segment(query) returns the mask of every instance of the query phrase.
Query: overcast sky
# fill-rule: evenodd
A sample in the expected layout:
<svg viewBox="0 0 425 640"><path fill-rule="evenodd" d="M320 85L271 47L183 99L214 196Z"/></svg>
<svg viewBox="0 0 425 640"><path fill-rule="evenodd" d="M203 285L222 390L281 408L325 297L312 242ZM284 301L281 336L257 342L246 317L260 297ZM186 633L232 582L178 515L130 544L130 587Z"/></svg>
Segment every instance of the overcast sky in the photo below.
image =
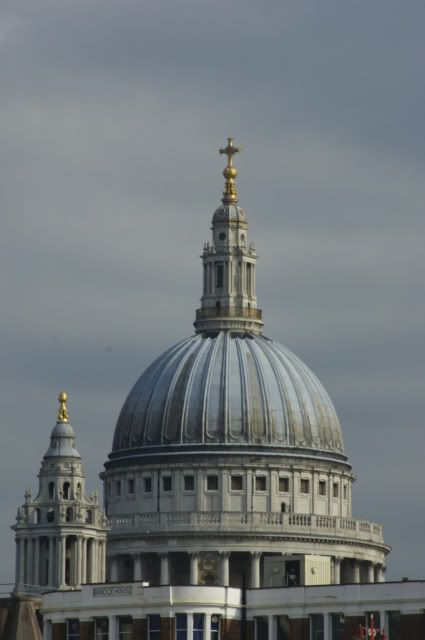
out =
<svg viewBox="0 0 425 640"><path fill-rule="evenodd" d="M334 402L342 424L346 450L358 478L354 488L354 516L384 523L386 541L394 548L388 559L387 579L425 578L425 431L424 250L425 154L424 1L254 0L3 0L0 9L0 187L1 209L0 256L0 364L1 474L0 583L13 581L14 543L10 527L27 488L37 491L37 475L56 416L58 390L66 388L78 447L86 462L89 489L100 488L99 473L111 447L116 418L129 389L151 360L176 341L190 334L201 291L200 250L209 236L210 219L221 197L223 159L217 151L229 134L244 148L237 160L240 201L249 216L250 234L260 256L257 283L268 335L289 347L320 377Z"/></svg>

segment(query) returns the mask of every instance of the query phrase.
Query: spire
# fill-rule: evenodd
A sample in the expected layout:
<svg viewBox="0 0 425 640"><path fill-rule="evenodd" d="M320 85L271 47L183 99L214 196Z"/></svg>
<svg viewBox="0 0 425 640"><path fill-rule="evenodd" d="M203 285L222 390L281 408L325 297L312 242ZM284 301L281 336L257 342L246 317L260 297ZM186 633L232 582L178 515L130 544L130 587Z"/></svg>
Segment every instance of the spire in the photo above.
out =
<svg viewBox="0 0 425 640"><path fill-rule="evenodd" d="M233 156L240 151L240 147L235 146L233 138L229 137L225 148L218 151L227 156L227 165L223 172L225 179L225 187L221 204L215 212L212 221L212 243L206 243L201 257L203 264L203 294L201 300L201 308L196 311L195 329L197 333L214 333L221 331L261 334L263 326L261 310L257 308L256 287L256 252L253 244L248 242L248 225L245 211L238 204L238 196L235 182L237 171L233 164Z"/></svg>
<svg viewBox="0 0 425 640"><path fill-rule="evenodd" d="M228 162L227 165L223 171L223 175L225 179L225 187L222 200L223 204L238 203L238 196L235 182L237 175L237 171L233 164L233 156L241 151L241 148L234 146L232 137L227 137L227 145L225 148L219 149L219 153L227 155Z"/></svg>
<svg viewBox="0 0 425 640"><path fill-rule="evenodd" d="M67 423L69 418L69 417L66 404L68 397L66 392L65 391L61 391L58 396L59 406L57 418L57 422Z"/></svg>

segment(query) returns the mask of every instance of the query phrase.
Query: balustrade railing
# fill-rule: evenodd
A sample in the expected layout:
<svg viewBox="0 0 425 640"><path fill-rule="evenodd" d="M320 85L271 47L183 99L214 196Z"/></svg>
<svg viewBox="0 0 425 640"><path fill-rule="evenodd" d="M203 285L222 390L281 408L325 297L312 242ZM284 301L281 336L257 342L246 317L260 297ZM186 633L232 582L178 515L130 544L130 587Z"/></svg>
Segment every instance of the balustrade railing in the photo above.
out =
<svg viewBox="0 0 425 640"><path fill-rule="evenodd" d="M238 318L239 317L261 320L262 316L262 312L261 309L236 306L222 306L218 307L204 307L196 310L196 320L200 320L213 318L224 317Z"/></svg>
<svg viewBox="0 0 425 640"><path fill-rule="evenodd" d="M276 512L217 512L158 512L138 513L110 516L110 522L112 526L112 535L122 529L137 528L146 532L162 531L166 532L173 531L197 530L206 531L232 531L251 532L272 531L276 533L298 533L323 535L332 533L335 537L350 537L361 540L372 540L376 542L383 542L383 527L377 523L336 516L326 516L310 514L292 514Z"/></svg>

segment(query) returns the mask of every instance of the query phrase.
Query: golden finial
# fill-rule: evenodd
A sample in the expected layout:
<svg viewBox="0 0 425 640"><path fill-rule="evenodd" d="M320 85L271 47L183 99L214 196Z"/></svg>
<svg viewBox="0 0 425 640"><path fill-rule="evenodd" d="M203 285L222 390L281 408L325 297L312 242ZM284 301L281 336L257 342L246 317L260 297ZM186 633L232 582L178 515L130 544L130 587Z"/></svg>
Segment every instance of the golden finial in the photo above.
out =
<svg viewBox="0 0 425 640"><path fill-rule="evenodd" d="M58 394L59 408L57 418L57 422L68 422L69 417L67 409L66 402L68 398L67 394L64 390Z"/></svg>
<svg viewBox="0 0 425 640"><path fill-rule="evenodd" d="M224 149L219 149L219 153L227 155L228 163L223 172L226 182L222 200L223 204L237 203L238 197L235 181L237 175L237 171L233 164L233 155L241 151L241 147L236 147L233 143L233 138L229 137L227 140L227 145Z"/></svg>

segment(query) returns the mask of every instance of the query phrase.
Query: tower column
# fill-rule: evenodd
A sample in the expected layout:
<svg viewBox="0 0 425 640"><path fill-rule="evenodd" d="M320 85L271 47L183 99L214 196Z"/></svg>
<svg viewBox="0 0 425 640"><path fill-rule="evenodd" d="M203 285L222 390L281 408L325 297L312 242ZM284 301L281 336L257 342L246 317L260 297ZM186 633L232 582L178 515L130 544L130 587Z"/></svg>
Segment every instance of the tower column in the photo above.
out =
<svg viewBox="0 0 425 640"><path fill-rule="evenodd" d="M200 552L189 552L190 560L190 585L198 585L199 569L199 562Z"/></svg>
<svg viewBox="0 0 425 640"><path fill-rule="evenodd" d="M25 580L26 584L33 584L33 542L32 538L27 538L26 561L26 571Z"/></svg>
<svg viewBox="0 0 425 640"><path fill-rule="evenodd" d="M357 560L353 560L352 570L353 576L353 583L360 583L360 565L358 561Z"/></svg>
<svg viewBox="0 0 425 640"><path fill-rule="evenodd" d="M260 588L260 566L261 552L251 552L251 588Z"/></svg>
<svg viewBox="0 0 425 640"><path fill-rule="evenodd" d="M163 585L168 585L169 583L169 569L168 554L166 553L161 553L160 556L160 584Z"/></svg>
<svg viewBox="0 0 425 640"><path fill-rule="evenodd" d="M369 583L373 583L374 581L374 567L372 562L368 562L367 565L367 582Z"/></svg>
<svg viewBox="0 0 425 640"><path fill-rule="evenodd" d="M58 559L58 563L59 575L58 576L59 588L65 588L66 562L66 536L61 535L59 539L58 549L58 553L57 555Z"/></svg>
<svg viewBox="0 0 425 640"><path fill-rule="evenodd" d="M75 557L75 584L77 587L81 587L82 577L82 570L81 572L82 564L82 535L78 535L76 540Z"/></svg>
<svg viewBox="0 0 425 640"><path fill-rule="evenodd" d="M54 550L55 540L54 536L48 536L48 573L47 582L48 586L53 587L54 585Z"/></svg>
<svg viewBox="0 0 425 640"><path fill-rule="evenodd" d="M91 540L90 567L90 582L96 582L97 572L97 545L96 541L93 537Z"/></svg>
<svg viewBox="0 0 425 640"><path fill-rule="evenodd" d="M334 557L333 560L333 583L336 584L340 584L341 582L341 561L342 561L341 557Z"/></svg>
<svg viewBox="0 0 425 640"><path fill-rule="evenodd" d="M140 553L133 555L133 580L136 581L141 581L142 579L142 564L141 557Z"/></svg>
<svg viewBox="0 0 425 640"><path fill-rule="evenodd" d="M229 586L229 566L230 552L222 552L220 553L221 561L221 581L222 585L226 587Z"/></svg>
<svg viewBox="0 0 425 640"><path fill-rule="evenodd" d="M82 549L81 554L82 552L81 563L81 583L84 584L87 582L87 538L83 536L82 539Z"/></svg>
<svg viewBox="0 0 425 640"><path fill-rule="evenodd" d="M40 574L40 539L38 535L34 541L34 567L33 584L37 585L41 585Z"/></svg>

